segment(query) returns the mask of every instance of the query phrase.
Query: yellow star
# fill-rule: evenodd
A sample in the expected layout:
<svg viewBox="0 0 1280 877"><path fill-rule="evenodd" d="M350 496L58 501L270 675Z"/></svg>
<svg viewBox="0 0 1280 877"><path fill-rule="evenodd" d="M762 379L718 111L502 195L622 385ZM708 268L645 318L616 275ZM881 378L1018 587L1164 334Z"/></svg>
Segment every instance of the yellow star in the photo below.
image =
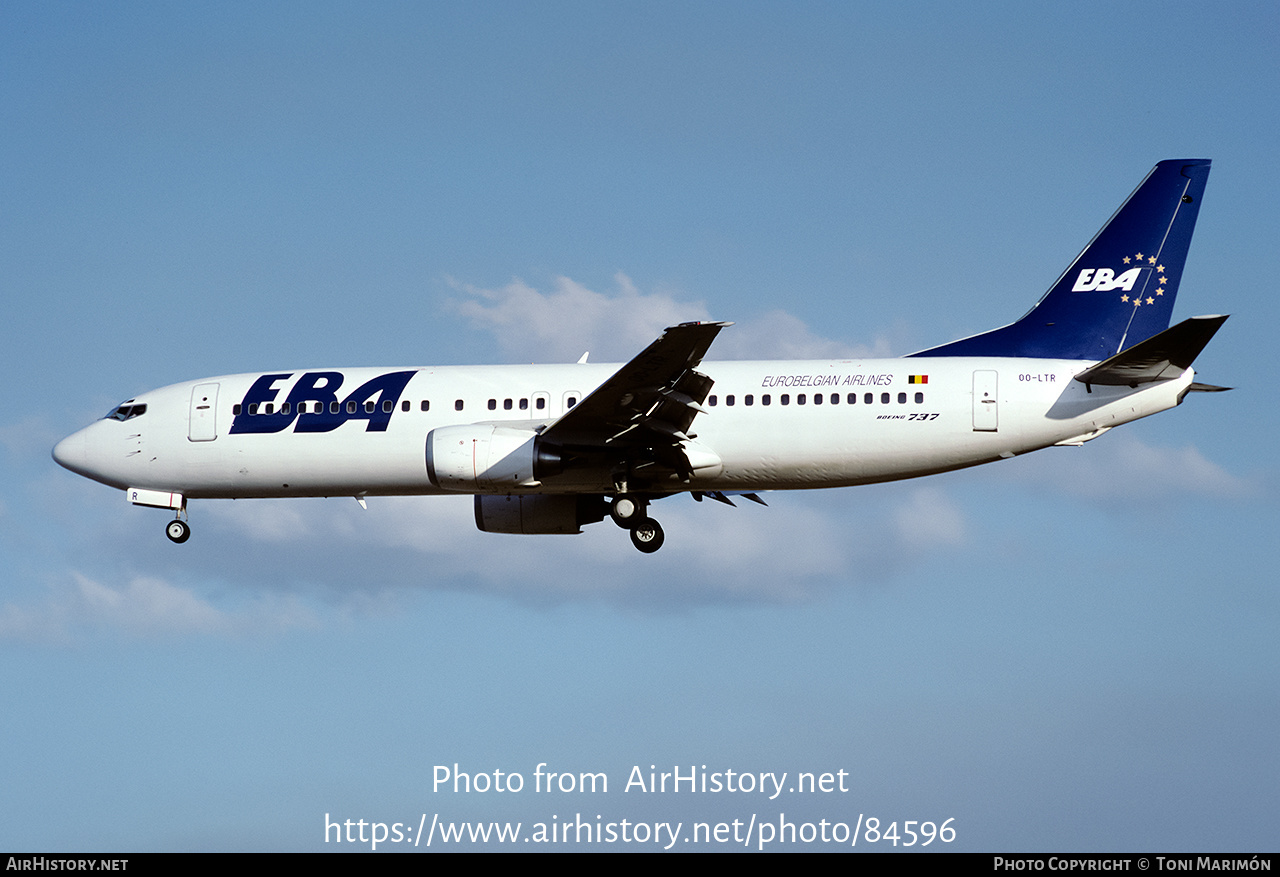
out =
<svg viewBox="0 0 1280 877"><path fill-rule="evenodd" d="M1141 298L1135 298L1132 304L1136 307L1134 308L1141 306L1142 302Z"/></svg>
<svg viewBox="0 0 1280 877"><path fill-rule="evenodd" d="M1126 256L1122 260L1124 264L1129 264L1131 260L1130 259L1130 258Z"/></svg>
<svg viewBox="0 0 1280 877"><path fill-rule="evenodd" d="M1140 261L1144 258L1143 254L1139 251L1136 255L1136 259Z"/></svg>
<svg viewBox="0 0 1280 877"><path fill-rule="evenodd" d="M1158 289L1156 293L1157 296L1161 296L1163 295L1163 291L1162 289Z"/></svg>
<svg viewBox="0 0 1280 877"><path fill-rule="evenodd" d="M1163 284L1167 282L1167 277L1163 276L1162 275L1159 279L1159 283Z"/></svg>
<svg viewBox="0 0 1280 877"><path fill-rule="evenodd" d="M1150 264L1155 264L1156 260L1157 259L1153 256L1152 256L1148 258L1149 265Z"/></svg>
<svg viewBox="0 0 1280 877"><path fill-rule="evenodd" d="M1150 297L1146 298L1146 303L1150 305L1150 304L1154 304L1154 298Z"/></svg>
<svg viewBox="0 0 1280 877"><path fill-rule="evenodd" d="M1128 302L1129 298L1126 293L1126 295L1121 295L1121 301L1124 302Z"/></svg>
<svg viewBox="0 0 1280 877"><path fill-rule="evenodd" d="M1164 267L1163 265L1159 265L1158 267L1157 265L1157 270L1160 274L1164 272Z"/></svg>

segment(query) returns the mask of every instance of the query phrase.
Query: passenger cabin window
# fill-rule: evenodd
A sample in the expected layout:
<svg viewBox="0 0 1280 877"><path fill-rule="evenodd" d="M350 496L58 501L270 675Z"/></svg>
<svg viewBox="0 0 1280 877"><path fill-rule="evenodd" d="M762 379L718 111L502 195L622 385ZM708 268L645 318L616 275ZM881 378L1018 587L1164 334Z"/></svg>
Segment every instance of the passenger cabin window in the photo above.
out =
<svg viewBox="0 0 1280 877"><path fill-rule="evenodd" d="M429 410L430 405L428 400L421 400L420 410L424 412L430 411Z"/></svg>
<svg viewBox="0 0 1280 877"><path fill-rule="evenodd" d="M490 398L488 401L487 406L489 410L496 410L497 406L497 402L496 399Z"/></svg>

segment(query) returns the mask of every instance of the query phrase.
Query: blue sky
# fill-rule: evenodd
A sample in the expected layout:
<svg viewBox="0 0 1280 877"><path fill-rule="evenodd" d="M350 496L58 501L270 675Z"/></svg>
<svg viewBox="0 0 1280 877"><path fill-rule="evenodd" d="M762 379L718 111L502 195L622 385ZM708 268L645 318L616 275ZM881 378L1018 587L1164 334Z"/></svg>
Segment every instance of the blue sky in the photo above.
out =
<svg viewBox="0 0 1280 877"><path fill-rule="evenodd" d="M39 850L325 850L323 820L512 819L748 820L956 820L955 850L1274 850L1280 767L1275 431L1274 276L1279 11L1271 4L924 4L212 4L13 3L0 7L0 280L5 306L1 360L17 396L0 431L0 699L0 848ZM54 465L50 446L138 391L212 374L325 365L395 365L627 359L675 320L733 319L712 357L898 355L1012 321L1032 304L1158 159L1215 160L1174 316L1234 314L1196 364L1203 381L1236 386L1089 443L918 482L769 497L769 509L667 500L667 547L644 558L607 524L564 539L479 534L464 498L193 503L193 540L178 548L162 537L162 518ZM851 791L770 802L751 795L642 795L620 791L633 765L742 771L848 771ZM537 765L609 775L607 796L456 795L431 791L434 765L532 774Z"/></svg>

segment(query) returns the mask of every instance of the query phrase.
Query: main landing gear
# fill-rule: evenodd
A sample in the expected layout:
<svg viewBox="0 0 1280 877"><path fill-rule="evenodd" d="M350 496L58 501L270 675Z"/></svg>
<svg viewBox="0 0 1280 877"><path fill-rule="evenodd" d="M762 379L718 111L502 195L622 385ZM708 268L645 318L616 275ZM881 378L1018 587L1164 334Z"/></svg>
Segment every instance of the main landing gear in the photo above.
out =
<svg viewBox="0 0 1280 877"><path fill-rule="evenodd" d="M629 530L632 544L643 553L654 553L662 547L665 538L664 531L657 521L647 516L647 501L629 494L620 494L613 499L610 506L610 516L619 527Z"/></svg>

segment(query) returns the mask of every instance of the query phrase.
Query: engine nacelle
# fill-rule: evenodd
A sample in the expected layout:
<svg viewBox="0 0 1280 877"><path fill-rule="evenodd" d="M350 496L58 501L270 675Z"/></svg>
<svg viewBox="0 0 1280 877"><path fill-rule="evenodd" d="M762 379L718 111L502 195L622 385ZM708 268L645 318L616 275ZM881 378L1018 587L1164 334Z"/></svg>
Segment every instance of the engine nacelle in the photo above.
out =
<svg viewBox="0 0 1280 877"><path fill-rule="evenodd" d="M542 442L534 431L486 424L472 424L439 428L429 431L426 441L426 464L428 476L432 484L439 489L466 492L489 488L537 487L542 477L558 474L562 466L558 451Z"/></svg>
<svg viewBox="0 0 1280 877"><path fill-rule="evenodd" d="M486 532L516 534L576 534L581 532L581 526L602 520L609 508L603 497L590 495L476 495L475 500L475 518L478 529Z"/></svg>

